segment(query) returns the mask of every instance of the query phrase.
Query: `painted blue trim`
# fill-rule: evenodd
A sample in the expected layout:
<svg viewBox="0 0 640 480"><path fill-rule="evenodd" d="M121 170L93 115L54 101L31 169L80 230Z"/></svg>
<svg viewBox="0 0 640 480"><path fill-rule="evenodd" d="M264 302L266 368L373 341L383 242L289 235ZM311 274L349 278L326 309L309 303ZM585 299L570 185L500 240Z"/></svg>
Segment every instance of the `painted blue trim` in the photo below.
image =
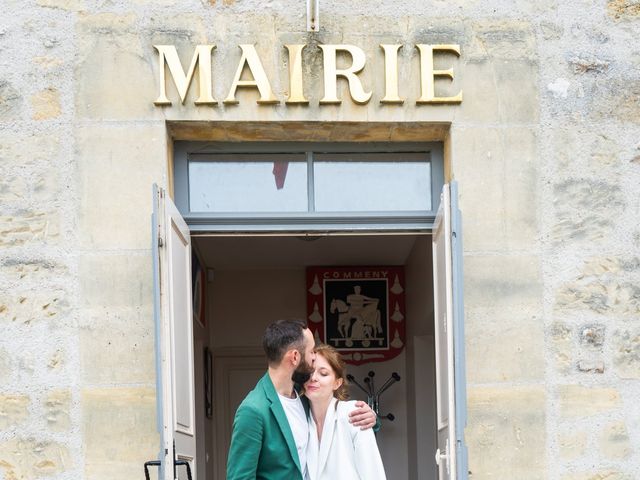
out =
<svg viewBox="0 0 640 480"><path fill-rule="evenodd" d="M188 152L187 145L183 142L174 142L174 157L173 180L173 199L175 204L179 211L183 214L190 211L189 200Z"/></svg>
<svg viewBox="0 0 640 480"><path fill-rule="evenodd" d="M444 184L444 170L443 147L441 143L432 144L430 151L431 183L431 213L433 213L434 218L438 211L441 199L441 195Z"/></svg>
<svg viewBox="0 0 640 480"><path fill-rule="evenodd" d="M230 232L237 231L250 232L285 232L308 231L322 232L335 231L360 231L364 230L387 231L424 230L432 228L436 216L431 212L398 212L386 215L358 212L350 212L342 214L334 214L330 216L322 216L310 214L282 214L278 215L266 214L259 216L232 214L219 214L216 219L207 214L190 214L183 217L193 232L202 231L211 231Z"/></svg>
<svg viewBox="0 0 640 480"><path fill-rule="evenodd" d="M315 174L313 160L313 156L312 152L306 152L307 174L307 185L308 207L308 212L312 213L315 212Z"/></svg>
<svg viewBox="0 0 640 480"><path fill-rule="evenodd" d="M457 480L468 480L468 454L464 436L464 432L467 422L467 406L464 329L463 280L462 217L458 204L458 184L453 180L450 184L451 209L452 245L453 300L454 330L454 367L455 389L456 427L455 437L456 443L457 473Z"/></svg>
<svg viewBox="0 0 640 480"><path fill-rule="evenodd" d="M151 222L152 231L151 240L153 279L153 298L155 333L155 352L156 374L156 396L157 428L160 439L160 449L158 453L158 460L160 460L160 469L159 478L164 478L164 461L166 457L163 450L164 449L163 398L163 391L161 339L161 324L162 320L161 313L160 280L159 247L159 222L160 188L153 183L152 192L153 206Z"/></svg>
<svg viewBox="0 0 640 480"><path fill-rule="evenodd" d="M407 223L356 223L352 222L312 224L308 223L284 224L273 224L257 225L253 223L243 224L237 222L233 224L216 223L206 222L201 224L185 218L192 234L201 233L219 233L223 234L234 233L250 233L263 234L272 233L283 234L314 233L320 235L324 233L343 233L350 232L357 233L366 232L370 233L381 232L391 232L395 233L404 232L426 232L433 229L434 218L427 218L423 221Z"/></svg>
<svg viewBox="0 0 640 480"><path fill-rule="evenodd" d="M286 142L220 142L204 143L176 141L174 145L174 202L192 231L229 232L252 232L343 231L347 230L406 231L431 229L438 209L444 180L443 145L437 142L378 142L348 143ZM308 212L296 213L207 213L191 212L189 206L188 164L191 158L204 158L211 154L253 154L296 153L305 154L312 173L313 154L350 153L363 153L367 152L397 154L408 153L424 153L428 155L431 168L431 211L387 212L316 212L310 203ZM309 196L313 194L313 184L308 189ZM308 182L313 182L313 178L309 175Z"/></svg>

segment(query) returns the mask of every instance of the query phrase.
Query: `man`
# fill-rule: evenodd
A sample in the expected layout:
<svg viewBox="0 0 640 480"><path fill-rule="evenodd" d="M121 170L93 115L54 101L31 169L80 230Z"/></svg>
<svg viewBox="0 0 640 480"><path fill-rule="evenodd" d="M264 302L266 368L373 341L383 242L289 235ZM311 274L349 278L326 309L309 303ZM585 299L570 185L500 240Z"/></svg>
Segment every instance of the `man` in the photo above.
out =
<svg viewBox="0 0 640 480"><path fill-rule="evenodd" d="M307 416L308 407L298 395L295 385L301 385L308 380L313 370L315 341L311 332L301 320L280 320L268 326L263 337L263 345L268 361L268 371L242 402L236 413L227 465L227 480L302 480L306 478L306 451L309 435ZM376 423L375 415L365 402L361 402L351 416L352 424L368 429Z"/></svg>

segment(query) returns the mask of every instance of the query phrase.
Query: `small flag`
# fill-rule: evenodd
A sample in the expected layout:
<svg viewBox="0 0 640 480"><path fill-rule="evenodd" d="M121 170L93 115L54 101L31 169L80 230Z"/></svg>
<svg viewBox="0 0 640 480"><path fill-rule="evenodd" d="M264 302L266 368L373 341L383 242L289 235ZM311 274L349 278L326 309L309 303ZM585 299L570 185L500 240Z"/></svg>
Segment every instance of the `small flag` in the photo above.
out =
<svg viewBox="0 0 640 480"><path fill-rule="evenodd" d="M275 161L273 164L273 168L272 172L274 176L277 189L280 190L284 188L285 181L289 162L285 161Z"/></svg>

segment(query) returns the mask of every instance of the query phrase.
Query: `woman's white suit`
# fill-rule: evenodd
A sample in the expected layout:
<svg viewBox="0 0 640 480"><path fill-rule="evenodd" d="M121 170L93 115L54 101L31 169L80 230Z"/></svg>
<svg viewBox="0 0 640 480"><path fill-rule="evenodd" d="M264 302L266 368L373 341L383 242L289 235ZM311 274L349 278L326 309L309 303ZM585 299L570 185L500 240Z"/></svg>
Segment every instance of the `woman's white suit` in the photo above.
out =
<svg viewBox="0 0 640 480"><path fill-rule="evenodd" d="M307 465L310 480L386 480L384 469L374 434L372 429L363 430L350 424L348 420L349 413L356 408L355 401L339 401L333 398L328 408L319 445L316 425L312 415L309 415L309 423L310 435L307 452Z"/></svg>

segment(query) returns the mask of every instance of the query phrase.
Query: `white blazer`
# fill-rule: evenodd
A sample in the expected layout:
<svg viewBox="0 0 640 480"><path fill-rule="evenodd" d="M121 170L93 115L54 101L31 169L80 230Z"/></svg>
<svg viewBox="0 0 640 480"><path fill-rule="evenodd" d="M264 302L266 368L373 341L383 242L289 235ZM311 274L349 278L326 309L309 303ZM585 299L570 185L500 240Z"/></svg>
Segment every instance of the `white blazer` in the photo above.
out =
<svg viewBox="0 0 640 480"><path fill-rule="evenodd" d="M309 429L310 433L307 451L307 467L310 480L386 480L384 469L373 430L363 430L350 424L348 420L348 414L355 409L355 401L339 401L332 399L327 411L320 442L318 446L317 427L311 414L309 414Z"/></svg>

